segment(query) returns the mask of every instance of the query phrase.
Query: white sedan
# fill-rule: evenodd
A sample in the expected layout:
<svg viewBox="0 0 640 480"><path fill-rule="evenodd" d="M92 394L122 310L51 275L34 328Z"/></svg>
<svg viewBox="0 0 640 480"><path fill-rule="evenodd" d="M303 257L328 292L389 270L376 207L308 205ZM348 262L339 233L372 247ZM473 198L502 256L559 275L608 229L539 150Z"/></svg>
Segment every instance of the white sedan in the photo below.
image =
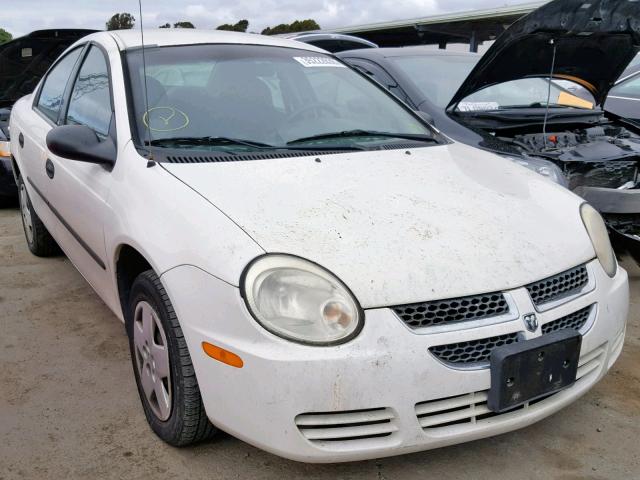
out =
<svg viewBox="0 0 640 480"><path fill-rule="evenodd" d="M378 85L320 49L290 40L225 32L147 31L144 52L137 31L103 32L87 36L65 51L32 94L19 100L11 113L11 151L27 241L33 254L47 256L62 250L127 328L134 371L144 412L154 433L174 446L208 439L219 428L270 452L299 461L330 462L372 458L428 449L495 435L531 424L571 404L603 377L622 351L628 307L627 273L617 266L601 217L578 197L525 168L488 153L451 142Z"/></svg>

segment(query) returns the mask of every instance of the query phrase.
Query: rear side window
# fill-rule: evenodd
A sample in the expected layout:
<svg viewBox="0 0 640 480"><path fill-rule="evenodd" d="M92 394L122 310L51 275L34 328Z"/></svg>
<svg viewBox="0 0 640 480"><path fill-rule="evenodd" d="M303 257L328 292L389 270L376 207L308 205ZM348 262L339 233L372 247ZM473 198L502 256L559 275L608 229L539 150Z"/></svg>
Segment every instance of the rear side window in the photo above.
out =
<svg viewBox="0 0 640 480"><path fill-rule="evenodd" d="M99 48L92 46L80 69L71 94L66 120L65 124L78 125L86 125L102 136L108 135L112 114L109 74L105 57Z"/></svg>
<svg viewBox="0 0 640 480"><path fill-rule="evenodd" d="M57 120L60 109L63 102L63 97L66 86L72 71L74 68L83 48L76 48L59 61L47 76L41 90L37 105L38 110L54 122Z"/></svg>

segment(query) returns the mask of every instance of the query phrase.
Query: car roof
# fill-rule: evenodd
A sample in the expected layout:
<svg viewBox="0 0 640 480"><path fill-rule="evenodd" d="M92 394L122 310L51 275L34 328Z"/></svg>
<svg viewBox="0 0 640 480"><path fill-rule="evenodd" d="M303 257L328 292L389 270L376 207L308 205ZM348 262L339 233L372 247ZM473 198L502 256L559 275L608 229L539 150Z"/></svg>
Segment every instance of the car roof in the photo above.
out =
<svg viewBox="0 0 640 480"><path fill-rule="evenodd" d="M257 34L213 30L181 29L144 29L144 40L145 46L165 46L199 44L246 44L284 47L326 53L325 51L311 45L287 39ZM118 30L94 34L84 39L103 39L107 35L115 39L121 50L140 47L142 43L140 30L136 29Z"/></svg>
<svg viewBox="0 0 640 480"><path fill-rule="evenodd" d="M414 56L434 56L449 57L457 56L480 57L480 54L468 52L459 52L447 50L434 49L433 47L420 45L421 46L395 47L389 47L373 49L353 50L340 52L338 56L350 57L348 56L387 58L391 57Z"/></svg>

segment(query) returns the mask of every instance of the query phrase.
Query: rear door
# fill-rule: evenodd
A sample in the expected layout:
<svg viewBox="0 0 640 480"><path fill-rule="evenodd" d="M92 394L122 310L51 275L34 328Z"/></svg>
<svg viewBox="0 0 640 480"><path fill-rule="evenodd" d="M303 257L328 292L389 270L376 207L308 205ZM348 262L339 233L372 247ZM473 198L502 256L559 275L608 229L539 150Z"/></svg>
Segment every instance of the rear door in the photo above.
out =
<svg viewBox="0 0 640 480"><path fill-rule="evenodd" d="M58 60L48 73L35 96L31 111L24 115L20 120L17 131L11 131L13 138L17 137L19 148L18 159L22 177L25 182L31 201L39 216L55 237L55 217L48 202L50 181L47 171L49 165L46 144L46 135L58 122L64 103L65 93L68 88L70 79L77 67L84 45L72 50Z"/></svg>

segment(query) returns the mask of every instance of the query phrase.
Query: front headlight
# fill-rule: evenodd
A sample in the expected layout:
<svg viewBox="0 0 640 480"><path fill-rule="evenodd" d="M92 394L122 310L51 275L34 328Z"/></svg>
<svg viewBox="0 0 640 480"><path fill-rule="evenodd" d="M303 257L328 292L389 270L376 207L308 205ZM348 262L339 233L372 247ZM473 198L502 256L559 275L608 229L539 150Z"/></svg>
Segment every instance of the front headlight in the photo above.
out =
<svg viewBox="0 0 640 480"><path fill-rule="evenodd" d="M357 335L362 327L363 317L358 303L347 287L332 274L312 262L293 256L278 254L272 254L260 257L252 262L245 271L241 284L242 294L251 313L264 328L277 335L296 342L317 345L327 345L345 342Z"/></svg>
<svg viewBox="0 0 640 480"><path fill-rule="evenodd" d="M607 275L611 277L615 276L617 269L617 261L612 247L610 241L606 226L601 216L592 206L587 203L583 203L580 208L580 212L582 219L595 251L597 257Z"/></svg>
<svg viewBox="0 0 640 480"><path fill-rule="evenodd" d="M559 167L551 161L535 157L524 157L520 158L512 157L505 157L541 175L546 177L564 187L568 187L568 183L566 178Z"/></svg>

